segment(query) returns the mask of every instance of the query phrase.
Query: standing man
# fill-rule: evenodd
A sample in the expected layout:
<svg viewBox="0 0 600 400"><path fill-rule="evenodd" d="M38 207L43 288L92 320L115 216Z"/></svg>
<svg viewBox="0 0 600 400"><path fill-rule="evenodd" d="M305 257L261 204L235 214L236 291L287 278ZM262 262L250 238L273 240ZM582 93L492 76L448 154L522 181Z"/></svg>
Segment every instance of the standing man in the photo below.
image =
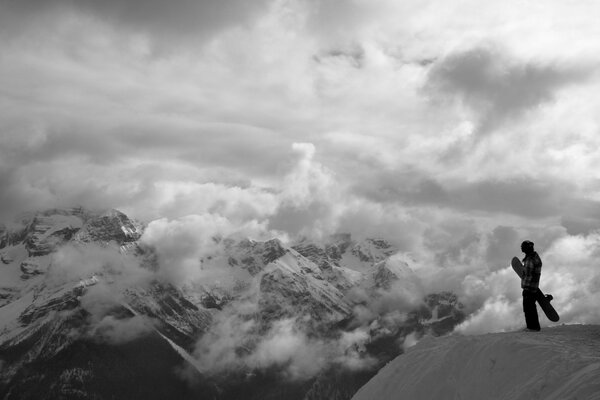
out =
<svg viewBox="0 0 600 400"><path fill-rule="evenodd" d="M536 305L536 301L539 290L539 282L541 274L542 262L538 254L534 249L534 243L528 240L521 243L521 249L525 256L523 260L524 271L521 283L523 299L523 309L527 326L526 331L540 331L540 327Z"/></svg>

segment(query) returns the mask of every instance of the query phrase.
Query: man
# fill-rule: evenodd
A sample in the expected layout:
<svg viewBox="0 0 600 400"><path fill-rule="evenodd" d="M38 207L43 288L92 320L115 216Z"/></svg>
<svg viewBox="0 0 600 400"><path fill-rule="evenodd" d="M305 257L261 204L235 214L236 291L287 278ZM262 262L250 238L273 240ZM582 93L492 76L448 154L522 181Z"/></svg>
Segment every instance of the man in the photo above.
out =
<svg viewBox="0 0 600 400"><path fill-rule="evenodd" d="M540 331L540 327L536 305L536 300L539 294L539 282L541 274L542 262L539 256L535 251L533 242L527 240L521 243L521 249L525 256L523 260L524 271L521 283L523 299L523 309L527 326L526 331Z"/></svg>

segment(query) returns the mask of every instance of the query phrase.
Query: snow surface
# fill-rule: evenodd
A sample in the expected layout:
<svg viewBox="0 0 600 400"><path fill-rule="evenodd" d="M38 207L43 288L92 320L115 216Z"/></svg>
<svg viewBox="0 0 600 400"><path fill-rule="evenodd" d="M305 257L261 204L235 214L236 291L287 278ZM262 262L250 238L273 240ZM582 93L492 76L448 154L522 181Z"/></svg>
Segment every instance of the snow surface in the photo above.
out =
<svg viewBox="0 0 600 400"><path fill-rule="evenodd" d="M536 332L518 332L500 333L472 336L453 335L442 338L426 338L387 365L354 396L352 400L437 400L479 400L483 399L506 400L600 400L600 325L565 325Z"/></svg>

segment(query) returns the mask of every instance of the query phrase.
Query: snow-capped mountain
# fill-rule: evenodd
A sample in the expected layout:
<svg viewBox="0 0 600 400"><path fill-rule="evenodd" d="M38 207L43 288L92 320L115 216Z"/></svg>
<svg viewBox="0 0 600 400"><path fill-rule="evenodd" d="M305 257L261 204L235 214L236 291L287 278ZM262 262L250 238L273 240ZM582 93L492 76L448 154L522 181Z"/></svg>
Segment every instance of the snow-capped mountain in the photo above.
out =
<svg viewBox="0 0 600 400"><path fill-rule="evenodd" d="M423 294L409 264L393 257L399 251L383 239L354 240L350 235L335 235L322 244L305 239L287 246L276 238L267 241L214 237L214 246L196 263L202 278L183 282L170 280L162 271L165 261L143 239L145 226L118 211L96 212L79 208L53 210L23 215L15 222L0 227L0 395L4 398L164 398L168 397L189 398L234 399L244 393L244 399L348 399L379 367L402 351L402 344L407 335L445 334L464 318L461 304L452 293Z"/></svg>
<svg viewBox="0 0 600 400"><path fill-rule="evenodd" d="M423 340L380 370L378 374L354 396L352 400L431 399L457 399L472 400L487 399L508 400L529 399L562 400L567 399L594 400L600 398L600 326L571 325L546 329L539 333L521 332L500 333L475 336L452 335L442 338L430 338Z"/></svg>
<svg viewBox="0 0 600 400"><path fill-rule="evenodd" d="M138 268L139 279L127 283L119 282L125 275L129 279L134 275L126 270L136 267L127 264L136 258L143 259L137 242L144 227L115 210L104 213L94 213L80 209L66 210L52 210L22 217L18 223L3 227L0 239L0 252L3 263L0 267L0 294L3 303L0 309L0 362L0 393L6 398L40 398L43 392L51 397L67 397L92 398L104 391L85 387L111 378L109 365L114 357L115 368L141 368L141 360L123 361L113 345L135 348L138 337L132 332L144 332L143 339L153 344L148 354L159 348L160 353L171 352L173 347L161 335L167 335L179 343L192 343L197 335L210 324L211 314L188 301L181 292L171 285L159 282L143 274L143 268ZM181 361L172 355L162 369L172 367ZM167 381L179 381L171 371L165 375ZM127 252L140 253L128 259Z"/></svg>

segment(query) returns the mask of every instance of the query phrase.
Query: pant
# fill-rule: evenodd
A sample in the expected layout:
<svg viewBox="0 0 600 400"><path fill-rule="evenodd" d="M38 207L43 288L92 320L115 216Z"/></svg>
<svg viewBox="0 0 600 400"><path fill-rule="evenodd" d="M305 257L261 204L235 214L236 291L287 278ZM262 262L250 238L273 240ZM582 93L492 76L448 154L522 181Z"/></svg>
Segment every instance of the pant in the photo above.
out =
<svg viewBox="0 0 600 400"><path fill-rule="evenodd" d="M525 316L526 324L528 329L537 330L541 330L540 326L538 316L536 305L536 301L539 293L536 291L523 290L522 294L523 296L523 309Z"/></svg>

